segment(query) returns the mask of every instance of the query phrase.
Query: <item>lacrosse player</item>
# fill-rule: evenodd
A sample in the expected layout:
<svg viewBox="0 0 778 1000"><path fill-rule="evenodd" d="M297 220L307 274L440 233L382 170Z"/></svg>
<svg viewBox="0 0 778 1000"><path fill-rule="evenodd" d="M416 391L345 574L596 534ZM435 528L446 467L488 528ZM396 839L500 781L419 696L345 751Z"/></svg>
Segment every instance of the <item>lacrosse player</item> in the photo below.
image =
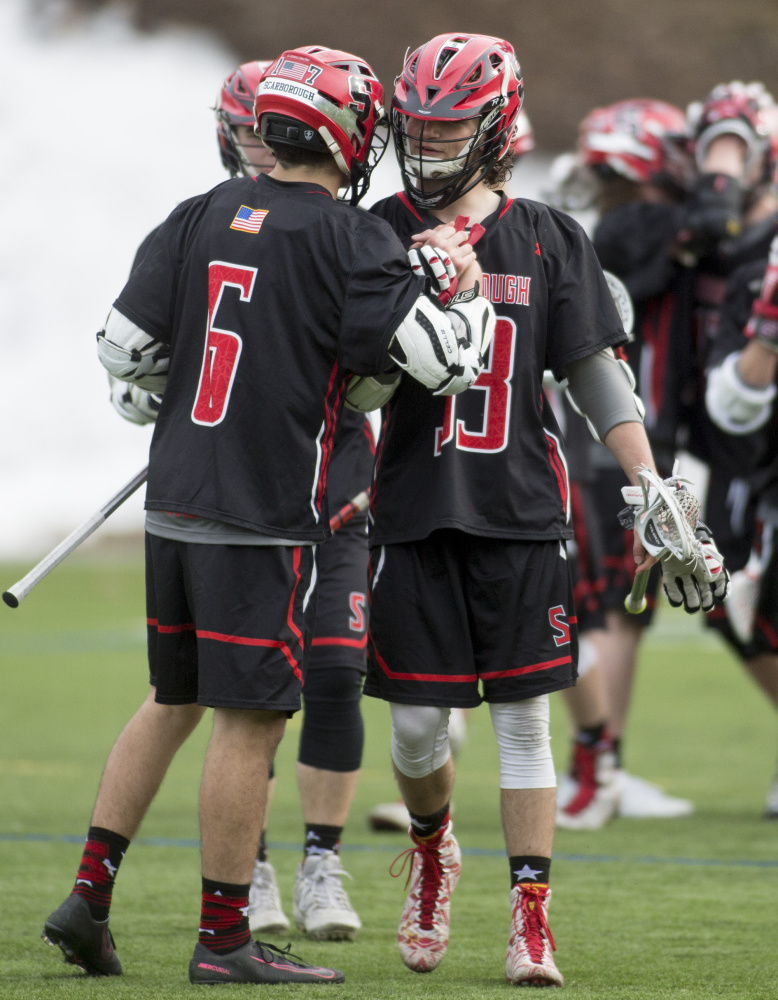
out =
<svg viewBox="0 0 778 1000"><path fill-rule="evenodd" d="M355 208L386 142L382 87L365 61L346 53L313 46L283 53L263 75L254 104L258 131L278 161L269 175L233 179L181 204L163 224L111 311L97 341L100 360L113 376L163 396L152 439L146 500L147 613L151 691L113 747L101 783L73 892L45 922L44 937L91 974L118 975L122 970L107 924L118 867L177 750L200 719L202 705L215 708L201 785L202 896L199 938L188 971L192 983L342 982L341 971L314 967L250 938L248 896L265 807L269 769L289 715L298 710L315 602L315 550L329 535L326 483L332 444L345 396L367 411L384 386L373 377L397 365L437 392L459 392L471 385L482 369L481 348L493 330L493 309L474 287L481 274L472 249L450 239L452 261L458 262L463 292L445 311L410 269L405 250L386 224ZM335 200L341 188L348 188L351 206ZM155 528L173 522L189 534Z"/></svg>
<svg viewBox="0 0 778 1000"><path fill-rule="evenodd" d="M318 940L353 939L362 924L341 881L345 875L339 856L340 839L356 789L364 742L364 729L360 706L362 682L366 666L367 610L367 518L360 511L317 552L316 616L306 677L297 770L305 826L303 862L299 865L294 890L294 917L299 928ZM268 174L276 164L275 156L254 132L254 96L268 61L246 62L224 80L216 102L217 138L221 162L232 177ZM339 510L370 485L375 447L372 426L366 414L345 409L337 425L327 483L330 510ZM255 861L249 898L249 929L264 935L282 934L289 929L272 863L267 859L266 816ZM138 388L114 379L112 401L124 418L143 424L155 420L160 400ZM140 246L134 267L142 260L156 230ZM268 809L276 780L271 768ZM170 518L161 528L170 533Z"/></svg>
<svg viewBox="0 0 778 1000"><path fill-rule="evenodd" d="M754 502L757 528L753 551L745 567L732 574L734 613L721 623L721 631L768 699L778 709L778 417L775 406L778 354L778 212L771 219L773 234L768 260L756 261L737 270L730 280L716 339L711 351L706 394L708 412L715 425L738 441L749 440L743 456L753 455L752 468L741 466ZM765 816L778 820L778 773L766 796Z"/></svg>
<svg viewBox="0 0 778 1000"><path fill-rule="evenodd" d="M390 222L404 244L413 245L470 225L483 269L483 291L496 308L497 322L485 369L472 390L455 399L425 398L406 377L386 407L377 453L370 541L371 617L365 692L391 703L392 756L399 787L411 817L411 883L397 934L404 964L419 973L435 969L448 945L451 896L460 874L461 858L448 813L454 778L446 731L449 709L488 702L500 754L501 815L509 860L512 918L504 973L514 984L562 985L547 917L556 784L548 731L548 693L575 683L578 634L565 544L572 535L566 462L558 425L542 394L543 370L549 367L559 381L567 376L573 397L635 485L640 467L655 468L630 377L611 351L627 339L594 250L577 222L539 203L509 198L503 193L516 122L523 100L523 81L512 45L496 37L453 33L438 36L410 53L394 88L392 123L404 190L371 209ZM640 569L651 567L639 536L633 550ZM684 570L692 589L694 572L710 594L701 564Z"/></svg>

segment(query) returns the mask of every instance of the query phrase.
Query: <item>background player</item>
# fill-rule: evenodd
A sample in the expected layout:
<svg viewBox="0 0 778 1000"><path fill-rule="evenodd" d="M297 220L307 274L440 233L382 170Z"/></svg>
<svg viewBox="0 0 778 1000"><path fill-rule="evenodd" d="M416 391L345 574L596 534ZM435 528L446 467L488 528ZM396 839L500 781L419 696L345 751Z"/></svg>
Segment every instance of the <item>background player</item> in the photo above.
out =
<svg viewBox="0 0 778 1000"><path fill-rule="evenodd" d="M200 804L203 882L199 939L188 972L193 982L341 982L343 973L305 965L251 939L247 915L250 880L265 808L268 772L288 714L298 710L313 606L315 545L328 537L326 474L332 438L345 393L389 365L389 345L404 367L439 392L465 389L481 365L464 334L463 313L443 312L424 295L396 238L376 220L334 200L339 188L349 185L354 203L365 192L377 152L372 141L384 118L382 88L363 60L319 47L282 54L262 82L255 107L263 139L278 155L272 176L236 179L181 204L165 222L120 295L98 339L99 358L113 375L163 397L151 445L147 494L147 611L151 691L118 739L106 764L74 890L45 923L44 936L89 973L115 975L122 971L107 924L116 872L177 750L200 719L202 705L214 707L214 723L201 781ZM300 72L318 81L313 94L293 83ZM487 310L477 295L468 308L473 322ZM301 253L314 263L301 279L296 263ZM271 371L273 391L256 391L267 383Z"/></svg>
<svg viewBox="0 0 778 1000"><path fill-rule="evenodd" d="M610 350L626 338L592 246L576 222L536 202L509 199L499 190L510 168L509 152L523 96L523 80L512 46L499 38L454 33L439 36L410 53L396 84L391 118L404 190L371 209L390 222L404 244L451 232L459 215L486 229L478 245L485 292L499 313L486 368L473 390L454 402L423 398L405 378L386 409L377 455L371 530L371 616L366 693L391 702L392 755L399 787L411 815L412 879L397 935L402 959L413 971L429 971L440 963L448 946L450 901L462 864L448 814L454 775L446 734L448 710L488 701L500 754L501 811L511 875L512 920L505 971L513 984L562 985L547 919L556 783L548 736L548 692L570 686L575 679L576 631L565 543L571 534L565 463L558 425L541 392L544 367L569 378L572 393L634 483L636 466L653 461L629 380ZM636 540L635 559L641 563L645 552Z"/></svg>

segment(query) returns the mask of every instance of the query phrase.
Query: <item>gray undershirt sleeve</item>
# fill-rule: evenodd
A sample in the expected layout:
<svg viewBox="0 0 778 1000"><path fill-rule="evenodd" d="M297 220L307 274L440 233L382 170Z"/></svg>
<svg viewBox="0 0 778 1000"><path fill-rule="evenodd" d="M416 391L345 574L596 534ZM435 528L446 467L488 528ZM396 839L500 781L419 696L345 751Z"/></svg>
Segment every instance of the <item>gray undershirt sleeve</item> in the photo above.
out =
<svg viewBox="0 0 778 1000"><path fill-rule="evenodd" d="M590 355L585 358L570 363L565 370L569 385L569 392L581 412L587 416L602 442L614 426L627 422L643 422L627 373L610 351L606 350Z"/></svg>

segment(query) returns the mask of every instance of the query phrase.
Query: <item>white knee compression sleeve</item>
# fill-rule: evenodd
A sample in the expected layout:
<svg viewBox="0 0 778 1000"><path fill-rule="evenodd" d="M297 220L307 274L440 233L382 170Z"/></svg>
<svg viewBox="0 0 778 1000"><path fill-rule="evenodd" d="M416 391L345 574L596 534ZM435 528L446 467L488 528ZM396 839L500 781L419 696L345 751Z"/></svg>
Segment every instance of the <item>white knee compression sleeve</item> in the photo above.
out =
<svg viewBox="0 0 778 1000"><path fill-rule="evenodd" d="M500 764L500 787L504 789L556 788L556 778L550 745L549 726L549 702L547 694L532 699L513 703L494 703L489 706L498 745Z"/></svg>
<svg viewBox="0 0 778 1000"><path fill-rule="evenodd" d="M429 775L444 765L450 756L448 729L449 708L397 704L391 703L392 730L392 759L399 772L411 778L421 778Z"/></svg>
<svg viewBox="0 0 778 1000"><path fill-rule="evenodd" d="M597 650L592 640L586 636L579 636L578 665L578 678L581 679L596 665L598 657Z"/></svg>

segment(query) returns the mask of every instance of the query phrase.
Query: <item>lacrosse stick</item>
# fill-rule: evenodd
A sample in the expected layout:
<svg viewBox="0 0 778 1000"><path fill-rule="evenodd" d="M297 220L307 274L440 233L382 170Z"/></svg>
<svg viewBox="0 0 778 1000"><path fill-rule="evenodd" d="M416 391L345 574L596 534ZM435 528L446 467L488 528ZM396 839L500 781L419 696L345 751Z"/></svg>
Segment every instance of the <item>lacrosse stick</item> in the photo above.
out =
<svg viewBox="0 0 778 1000"><path fill-rule="evenodd" d="M335 532L354 517L357 514L367 509L370 499L370 491L368 490L359 493L330 518L329 524L331 531Z"/></svg>
<svg viewBox="0 0 778 1000"><path fill-rule="evenodd" d="M673 490L652 471L644 467L637 471L640 482L640 494L635 486L624 487L622 491L625 501L632 506L642 505L642 509L635 512L634 525L644 546L649 554L660 559L672 558L692 572L698 563L698 549L694 534L700 514L700 501L686 489ZM647 603L645 594L650 570L644 570L635 574L631 591L625 600L625 610L631 614L638 614L645 610Z"/></svg>
<svg viewBox="0 0 778 1000"><path fill-rule="evenodd" d="M3 601L10 607L16 609L27 594L104 522L130 495L138 489L147 478L148 467L144 467L102 507L68 536L37 564L31 571L2 594Z"/></svg>

